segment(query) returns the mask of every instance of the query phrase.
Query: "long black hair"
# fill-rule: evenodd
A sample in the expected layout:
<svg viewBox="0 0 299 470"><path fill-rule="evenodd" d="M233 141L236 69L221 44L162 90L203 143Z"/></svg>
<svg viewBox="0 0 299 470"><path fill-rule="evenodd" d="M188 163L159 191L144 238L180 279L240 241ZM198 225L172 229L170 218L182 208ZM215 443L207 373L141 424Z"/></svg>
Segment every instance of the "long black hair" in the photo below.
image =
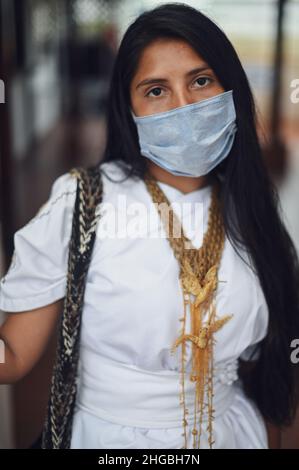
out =
<svg viewBox="0 0 299 470"><path fill-rule="evenodd" d="M236 111L238 131L230 154L213 171L213 175L222 179L220 199L226 235L239 255L238 248L245 248L257 273L269 310L269 322L268 333L259 345L259 355L248 370L240 369L246 392L255 402L266 420L279 426L288 425L293 421L298 399L298 367L290 360L292 339L299 338L299 265L296 251L280 215L281 207L277 190L267 171L257 133L257 119L254 100L247 77L234 48L222 30L213 21L196 9L183 4L169 3L142 13L129 27L123 37L114 64L110 87L107 115L107 138L105 151L101 162L120 161L126 173L126 177L143 178L145 173L145 159L141 157L136 126L130 113L130 85L143 49L153 41L161 37L185 40L210 65L226 92L232 88Z"/></svg>

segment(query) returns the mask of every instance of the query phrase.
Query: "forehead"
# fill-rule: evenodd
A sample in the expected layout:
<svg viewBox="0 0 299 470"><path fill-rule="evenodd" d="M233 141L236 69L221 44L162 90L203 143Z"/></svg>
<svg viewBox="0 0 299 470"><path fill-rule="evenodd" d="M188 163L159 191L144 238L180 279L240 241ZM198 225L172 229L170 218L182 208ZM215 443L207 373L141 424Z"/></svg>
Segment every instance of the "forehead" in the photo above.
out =
<svg viewBox="0 0 299 470"><path fill-rule="evenodd" d="M144 48L141 54L136 72L136 78L149 72L172 73L182 71L190 67L203 65L205 62L201 56L185 41L180 39L162 38L154 41Z"/></svg>

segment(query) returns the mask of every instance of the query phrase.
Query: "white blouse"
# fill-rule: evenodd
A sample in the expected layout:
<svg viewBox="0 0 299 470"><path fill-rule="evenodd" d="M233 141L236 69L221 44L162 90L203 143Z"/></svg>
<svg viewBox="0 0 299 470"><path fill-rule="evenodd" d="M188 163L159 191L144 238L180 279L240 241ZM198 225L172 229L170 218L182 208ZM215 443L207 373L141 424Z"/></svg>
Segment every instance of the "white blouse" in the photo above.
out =
<svg viewBox="0 0 299 470"><path fill-rule="evenodd" d="M166 237L157 236L160 220L157 211L152 211L149 224L148 215L143 209L153 207L151 197L143 181L131 178L122 182L112 182L109 178L120 180L124 175L123 170L114 162L102 163L103 174L103 216L99 222L85 289L80 346L79 383L72 432L71 448L124 449L183 448L183 410L179 402L181 357L179 347L172 356L170 350L181 329L180 319L183 313L183 295L179 281L179 266ZM268 308L257 276L237 254L226 237L219 269L219 281L216 293L216 310L218 315L233 314L232 319L215 333L214 359L215 363L214 396L215 419L213 424L215 448L268 448L265 424L255 404L245 396L237 371L239 357L247 359L252 347L266 336L268 325ZM75 177L65 172L54 183L48 200L32 220L14 234L14 253L10 267L0 282L0 309L6 312L18 312L35 309L52 303L65 296L68 252L77 182ZM207 228L211 189L210 185L186 194L165 183L158 182L179 216L185 233L197 249L201 246L203 235ZM192 425L193 383L186 384L186 402L189 406L188 448L192 448ZM127 206L131 207L131 219L125 217L125 206L119 202L124 195ZM187 341L187 369L190 369L191 347ZM201 448L209 448L206 432L201 439ZM187 316L186 330L191 326ZM141 235L136 228L144 227ZM119 223L112 226L116 216ZM243 257L250 263L244 252Z"/></svg>

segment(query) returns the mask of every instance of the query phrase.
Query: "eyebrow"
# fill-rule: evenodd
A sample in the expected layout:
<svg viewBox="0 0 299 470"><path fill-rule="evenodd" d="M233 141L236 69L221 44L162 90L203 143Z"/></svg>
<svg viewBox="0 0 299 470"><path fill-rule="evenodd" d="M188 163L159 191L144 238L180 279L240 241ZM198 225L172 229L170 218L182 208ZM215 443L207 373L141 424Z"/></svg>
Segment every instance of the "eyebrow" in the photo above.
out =
<svg viewBox="0 0 299 470"><path fill-rule="evenodd" d="M164 78L157 78L151 77L141 81L136 87L136 89L137 89L142 86L152 84L159 82L164 82L162 83L168 82L168 80ZM198 67L191 70L184 75L187 77L189 77L203 71L208 70L213 70L207 65L203 65L205 66Z"/></svg>

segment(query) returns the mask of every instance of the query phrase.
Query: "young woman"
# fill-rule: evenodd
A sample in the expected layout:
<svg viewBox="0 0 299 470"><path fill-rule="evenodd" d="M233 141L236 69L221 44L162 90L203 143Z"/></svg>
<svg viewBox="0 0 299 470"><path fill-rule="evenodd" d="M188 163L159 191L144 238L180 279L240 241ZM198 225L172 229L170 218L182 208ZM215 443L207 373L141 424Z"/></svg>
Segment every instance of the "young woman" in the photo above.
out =
<svg viewBox="0 0 299 470"><path fill-rule="evenodd" d="M279 447L280 428L292 422L297 404L297 368L291 361L291 340L299 337L299 270L296 252L279 214L279 197L266 172L257 135L254 102L245 73L234 49L222 30L201 12L185 5L167 4L142 14L130 26L123 37L114 66L109 98L108 135L104 158L100 163L103 181L103 201L106 205L107 224L115 212L122 222L110 237L104 236L104 217L99 223L85 290L80 349L79 385L73 419L71 448L260 448ZM0 383L14 382L28 373L43 352L60 313L66 285L68 249L76 191L76 179L68 172L55 181L48 201L28 224L16 232L13 263L1 282L0 308L10 313L0 332L6 346L6 363L0 366ZM119 201L121 195L130 206L147 208L134 220L142 224L151 208L155 206L150 226L141 237L122 234L132 221ZM163 212L152 203L165 203L174 227L183 227L178 238L168 231ZM166 236L156 236L160 227Z"/></svg>

